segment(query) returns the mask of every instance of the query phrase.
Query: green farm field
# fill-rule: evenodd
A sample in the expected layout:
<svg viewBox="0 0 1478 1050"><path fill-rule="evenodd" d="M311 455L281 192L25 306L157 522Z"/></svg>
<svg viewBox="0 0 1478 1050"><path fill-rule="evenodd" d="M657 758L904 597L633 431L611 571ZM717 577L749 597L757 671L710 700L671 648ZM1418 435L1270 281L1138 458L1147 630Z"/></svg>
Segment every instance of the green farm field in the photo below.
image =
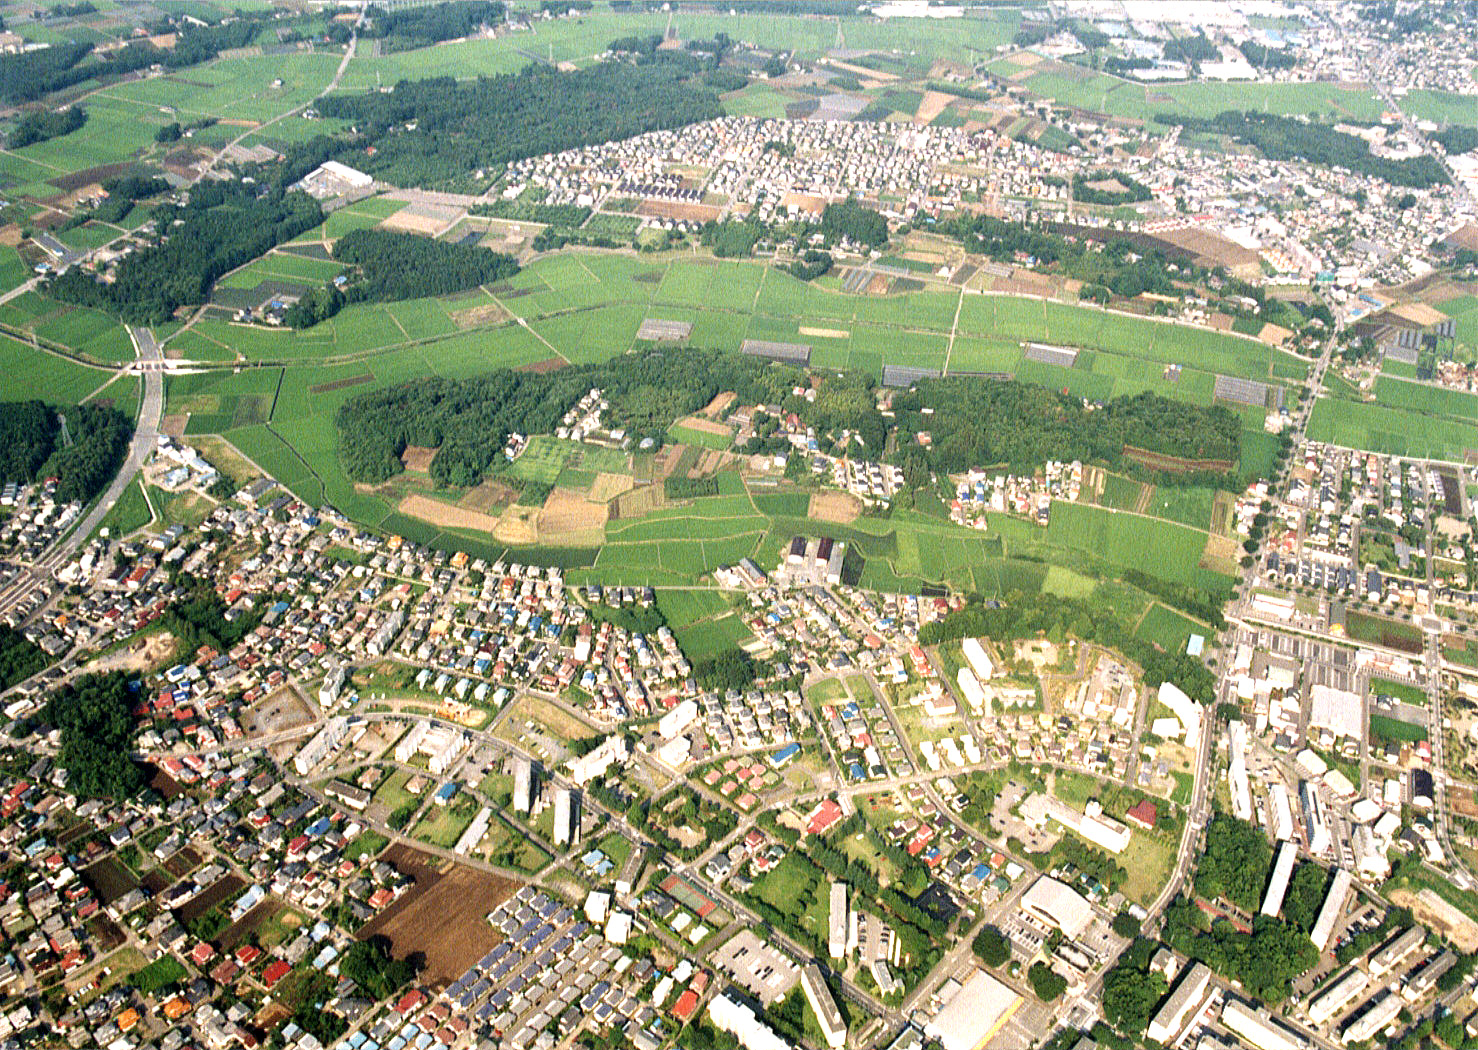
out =
<svg viewBox="0 0 1478 1050"><path fill-rule="evenodd" d="M1390 454L1462 461L1470 450L1478 449L1478 424L1471 417L1467 419L1424 413L1419 416L1420 424L1416 425L1415 413L1379 404L1351 401L1333 397L1322 397L1315 404L1309 421L1308 434L1310 439Z"/></svg>

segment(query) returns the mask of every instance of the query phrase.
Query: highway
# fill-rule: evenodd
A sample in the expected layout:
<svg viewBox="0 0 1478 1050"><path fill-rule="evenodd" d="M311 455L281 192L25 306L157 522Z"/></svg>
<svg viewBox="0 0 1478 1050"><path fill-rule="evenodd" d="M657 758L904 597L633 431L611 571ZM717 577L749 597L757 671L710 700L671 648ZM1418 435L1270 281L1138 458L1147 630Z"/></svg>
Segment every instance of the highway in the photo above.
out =
<svg viewBox="0 0 1478 1050"><path fill-rule="evenodd" d="M0 616L9 613L68 560L96 529L125 491L156 446L164 402L163 353L152 332L147 328L130 326L128 330L135 348L136 360L134 367L142 376L143 394L131 444L123 465L107 488L78 524L0 591Z"/></svg>

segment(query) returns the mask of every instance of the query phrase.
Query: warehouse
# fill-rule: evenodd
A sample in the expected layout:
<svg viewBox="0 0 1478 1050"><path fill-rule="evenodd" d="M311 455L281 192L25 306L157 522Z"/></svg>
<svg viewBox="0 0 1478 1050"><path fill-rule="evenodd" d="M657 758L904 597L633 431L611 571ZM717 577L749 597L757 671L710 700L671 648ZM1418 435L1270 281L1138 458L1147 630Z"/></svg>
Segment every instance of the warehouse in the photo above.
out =
<svg viewBox="0 0 1478 1050"><path fill-rule="evenodd" d="M1022 1004L1022 997L1007 986L982 970L974 970L972 974L946 1002L940 1011L925 1027L925 1035L939 1041L944 1050L978 1050L999 1031Z"/></svg>

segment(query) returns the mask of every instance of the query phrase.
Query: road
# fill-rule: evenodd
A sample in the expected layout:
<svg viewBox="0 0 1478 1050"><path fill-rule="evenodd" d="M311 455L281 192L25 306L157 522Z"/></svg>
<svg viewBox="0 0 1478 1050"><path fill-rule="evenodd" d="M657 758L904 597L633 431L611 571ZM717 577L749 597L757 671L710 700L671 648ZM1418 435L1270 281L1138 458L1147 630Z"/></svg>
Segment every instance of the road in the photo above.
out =
<svg viewBox="0 0 1478 1050"><path fill-rule="evenodd" d="M142 374L143 394L131 444L125 462L102 495L76 526L0 591L0 616L8 613L67 561L97 528L134 478L156 446L164 401L163 358L161 349L150 329L130 326L128 330L135 347L136 366Z"/></svg>

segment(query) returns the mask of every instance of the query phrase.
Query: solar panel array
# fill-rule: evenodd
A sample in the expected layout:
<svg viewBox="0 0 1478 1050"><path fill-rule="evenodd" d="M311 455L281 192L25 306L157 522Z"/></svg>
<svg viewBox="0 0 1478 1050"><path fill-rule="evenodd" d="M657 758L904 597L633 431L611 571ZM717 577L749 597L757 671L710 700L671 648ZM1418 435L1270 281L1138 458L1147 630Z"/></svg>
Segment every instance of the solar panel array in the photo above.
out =
<svg viewBox="0 0 1478 1050"><path fill-rule="evenodd" d="M1214 387L1214 399L1228 401L1257 407L1266 407L1268 402L1268 384L1237 377L1216 375Z"/></svg>
<svg viewBox="0 0 1478 1050"><path fill-rule="evenodd" d="M1078 350L1035 343L1028 343L1025 348L1024 355L1027 360L1068 368L1073 368L1078 354Z"/></svg>
<svg viewBox="0 0 1478 1050"><path fill-rule="evenodd" d="M671 341L683 341L688 338L693 327L693 323L661 319L649 318L643 321L637 333L637 339L650 342Z"/></svg>
<svg viewBox="0 0 1478 1050"><path fill-rule="evenodd" d="M796 344L763 340L745 339L741 346L741 353L796 365L808 365L812 347L806 344Z"/></svg>

